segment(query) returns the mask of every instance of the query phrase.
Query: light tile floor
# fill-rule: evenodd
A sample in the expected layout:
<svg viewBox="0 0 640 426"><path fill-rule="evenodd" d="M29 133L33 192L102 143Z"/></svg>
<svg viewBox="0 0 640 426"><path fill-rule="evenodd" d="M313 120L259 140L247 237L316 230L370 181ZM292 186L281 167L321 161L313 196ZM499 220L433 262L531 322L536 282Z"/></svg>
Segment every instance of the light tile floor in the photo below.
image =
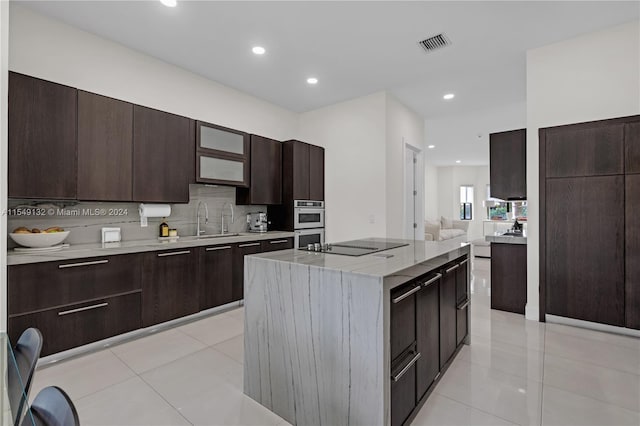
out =
<svg viewBox="0 0 640 426"><path fill-rule="evenodd" d="M571 327L527 321L521 316L490 309L490 273L488 260L474 259L472 272L471 345L463 348L415 419L413 425L640 425L640 339L632 338ZM83 425L286 425L285 421L242 394L243 312L240 308L36 371L32 396L47 385L58 385L67 391L75 402Z"/></svg>

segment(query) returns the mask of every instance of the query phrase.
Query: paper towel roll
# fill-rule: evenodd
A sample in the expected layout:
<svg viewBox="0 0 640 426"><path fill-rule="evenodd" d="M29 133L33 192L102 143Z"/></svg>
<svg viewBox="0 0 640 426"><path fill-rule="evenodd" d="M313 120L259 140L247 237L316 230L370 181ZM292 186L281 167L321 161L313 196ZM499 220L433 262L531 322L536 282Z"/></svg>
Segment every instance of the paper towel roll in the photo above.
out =
<svg viewBox="0 0 640 426"><path fill-rule="evenodd" d="M171 206L167 204L145 204L141 203L139 206L139 212L141 217L169 217L171 213Z"/></svg>

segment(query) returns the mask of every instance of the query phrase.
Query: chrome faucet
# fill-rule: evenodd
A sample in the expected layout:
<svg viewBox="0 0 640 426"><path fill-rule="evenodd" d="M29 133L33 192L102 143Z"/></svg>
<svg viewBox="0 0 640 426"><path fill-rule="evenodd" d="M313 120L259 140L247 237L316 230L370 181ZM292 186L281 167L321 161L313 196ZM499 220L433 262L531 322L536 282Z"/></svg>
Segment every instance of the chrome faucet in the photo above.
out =
<svg viewBox="0 0 640 426"><path fill-rule="evenodd" d="M204 205L205 211L205 225L208 224L209 218L208 207L206 203L207 202L199 201L197 207L197 225L196 236L199 236L205 233L204 229L201 230L200 223L200 209L202 205Z"/></svg>
<svg viewBox="0 0 640 426"><path fill-rule="evenodd" d="M226 202L223 204L221 218L222 216L221 230L221 234L225 234L225 227L224 214L225 206L229 205L229 206L231 210L231 223L234 223L234 211L233 206L230 202Z"/></svg>

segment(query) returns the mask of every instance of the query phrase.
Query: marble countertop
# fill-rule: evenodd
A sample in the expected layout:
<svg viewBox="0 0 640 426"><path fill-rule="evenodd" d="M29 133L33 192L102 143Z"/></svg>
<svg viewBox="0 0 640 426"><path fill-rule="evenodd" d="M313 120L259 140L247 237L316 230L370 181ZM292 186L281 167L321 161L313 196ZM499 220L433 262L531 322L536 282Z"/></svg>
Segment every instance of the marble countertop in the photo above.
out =
<svg viewBox="0 0 640 426"><path fill-rule="evenodd" d="M378 241L403 242L409 245L362 256L350 256L310 252L303 250L292 249L252 255L254 257L281 262L312 266L345 272L383 277L403 276L405 281L407 277L417 276L456 258L469 253L470 248L469 244L449 240L437 242L374 238L367 238Z"/></svg>
<svg viewBox="0 0 640 426"><path fill-rule="evenodd" d="M501 235L502 234L494 235L486 235L485 238L486 241L492 243L515 244L527 245L527 235L525 230L521 236L517 236Z"/></svg>
<svg viewBox="0 0 640 426"><path fill-rule="evenodd" d="M144 240L124 241L117 243L108 243L104 245L100 243L72 245L59 251L27 254L9 251L7 255L7 265L15 265L85 258L92 257L157 251L204 246L210 246L293 237L293 232L270 231L266 233L242 233L237 236L206 238L182 237L174 241Z"/></svg>

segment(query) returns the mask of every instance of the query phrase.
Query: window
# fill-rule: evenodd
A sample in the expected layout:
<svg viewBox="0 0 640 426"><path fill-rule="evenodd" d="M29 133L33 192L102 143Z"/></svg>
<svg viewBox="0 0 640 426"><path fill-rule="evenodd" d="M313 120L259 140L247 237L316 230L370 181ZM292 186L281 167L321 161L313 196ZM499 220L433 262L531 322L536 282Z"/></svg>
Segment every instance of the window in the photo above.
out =
<svg viewBox="0 0 640 426"><path fill-rule="evenodd" d="M472 185L461 185L460 188L460 220L472 220L473 216L473 210L474 188Z"/></svg>

